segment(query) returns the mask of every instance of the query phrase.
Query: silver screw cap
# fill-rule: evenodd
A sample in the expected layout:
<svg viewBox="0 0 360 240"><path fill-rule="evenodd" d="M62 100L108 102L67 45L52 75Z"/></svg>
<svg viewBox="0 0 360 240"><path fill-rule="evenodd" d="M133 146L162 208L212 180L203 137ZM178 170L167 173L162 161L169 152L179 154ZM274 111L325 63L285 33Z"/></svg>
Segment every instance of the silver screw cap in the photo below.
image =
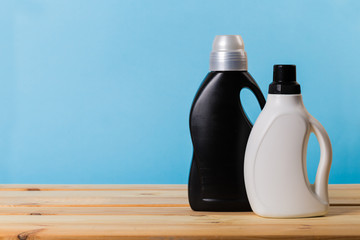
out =
<svg viewBox="0 0 360 240"><path fill-rule="evenodd" d="M213 42L212 51L210 57L210 71L247 71L247 55L244 49L244 44L243 40L240 35L217 35Z"/></svg>

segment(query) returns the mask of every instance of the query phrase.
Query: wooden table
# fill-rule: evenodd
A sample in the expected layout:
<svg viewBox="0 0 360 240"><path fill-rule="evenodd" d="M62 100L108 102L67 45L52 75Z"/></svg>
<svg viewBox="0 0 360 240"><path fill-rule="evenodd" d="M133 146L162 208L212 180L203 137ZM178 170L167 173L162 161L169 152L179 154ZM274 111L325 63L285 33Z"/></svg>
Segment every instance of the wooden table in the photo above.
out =
<svg viewBox="0 0 360 240"><path fill-rule="evenodd" d="M331 208L326 217L295 219L268 219L259 217L250 212L242 213L194 212L189 208L187 198L186 185L0 185L0 239L119 239L250 239L293 239L297 238L306 239L328 239L343 238L360 239L360 185L330 185Z"/></svg>

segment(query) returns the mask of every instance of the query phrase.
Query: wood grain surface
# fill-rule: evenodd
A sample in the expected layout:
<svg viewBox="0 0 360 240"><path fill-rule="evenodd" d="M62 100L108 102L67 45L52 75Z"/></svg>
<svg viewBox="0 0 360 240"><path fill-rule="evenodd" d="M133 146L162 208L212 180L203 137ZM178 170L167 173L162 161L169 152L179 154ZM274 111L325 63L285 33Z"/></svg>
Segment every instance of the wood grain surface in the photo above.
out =
<svg viewBox="0 0 360 240"><path fill-rule="evenodd" d="M328 214L324 217L292 219L273 219L261 218L250 212L194 212L188 206L186 185L0 185L0 239L138 239L345 239L360 239L360 185L330 185L329 189L331 206Z"/></svg>

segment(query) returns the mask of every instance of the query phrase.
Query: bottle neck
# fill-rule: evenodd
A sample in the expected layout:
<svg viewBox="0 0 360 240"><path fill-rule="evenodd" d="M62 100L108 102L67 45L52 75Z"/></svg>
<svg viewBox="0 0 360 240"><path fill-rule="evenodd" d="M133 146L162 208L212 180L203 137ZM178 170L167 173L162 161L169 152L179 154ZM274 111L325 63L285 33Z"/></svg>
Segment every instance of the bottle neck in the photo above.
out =
<svg viewBox="0 0 360 240"><path fill-rule="evenodd" d="M244 51L235 51L233 52L212 52L210 58L210 71L247 71L248 67L247 60L246 52Z"/></svg>

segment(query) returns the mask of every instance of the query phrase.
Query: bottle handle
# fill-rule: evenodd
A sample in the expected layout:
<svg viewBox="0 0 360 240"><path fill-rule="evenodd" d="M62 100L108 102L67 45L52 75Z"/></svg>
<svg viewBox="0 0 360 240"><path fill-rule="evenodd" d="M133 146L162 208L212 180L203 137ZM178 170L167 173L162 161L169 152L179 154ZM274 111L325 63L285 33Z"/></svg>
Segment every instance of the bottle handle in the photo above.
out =
<svg viewBox="0 0 360 240"><path fill-rule="evenodd" d="M320 147L320 159L316 175L315 182L313 186L316 194L321 200L327 203L329 202L328 197L328 182L330 170L332 159L332 148L329 136L324 128L320 123L320 122L311 116L310 117L311 131L313 132L318 140Z"/></svg>
<svg viewBox="0 0 360 240"><path fill-rule="evenodd" d="M255 96L260 106L261 110L264 108L266 101L259 87L255 81L251 78L250 77L249 81L245 82L245 83L242 88L248 88ZM250 126L252 126L253 125L245 112L244 108L243 110L245 117L245 118Z"/></svg>
<svg viewBox="0 0 360 240"><path fill-rule="evenodd" d="M251 80L251 81L246 82L244 86L244 88L248 88L255 96L262 110L264 108L266 101L263 94L260 89L256 82L252 79Z"/></svg>

